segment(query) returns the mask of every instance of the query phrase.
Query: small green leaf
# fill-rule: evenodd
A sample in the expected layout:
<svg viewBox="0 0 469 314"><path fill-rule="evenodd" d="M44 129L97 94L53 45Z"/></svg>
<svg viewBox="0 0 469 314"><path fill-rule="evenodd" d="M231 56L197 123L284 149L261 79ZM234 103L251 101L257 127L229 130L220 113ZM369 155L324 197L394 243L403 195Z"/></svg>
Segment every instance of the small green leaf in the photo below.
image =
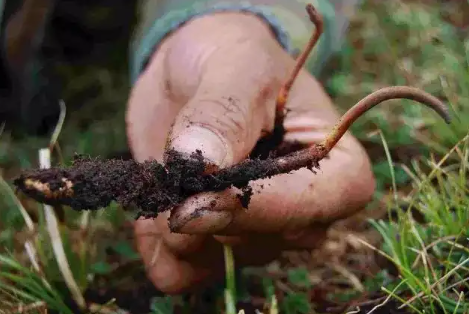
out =
<svg viewBox="0 0 469 314"><path fill-rule="evenodd" d="M152 299L151 308L152 312L150 313L155 314L172 314L174 310L173 301L171 297L167 296L168 297L156 297Z"/></svg>
<svg viewBox="0 0 469 314"><path fill-rule="evenodd" d="M108 263L104 262L97 262L91 265L91 271L96 274L106 274L110 273L112 269L110 265Z"/></svg>
<svg viewBox="0 0 469 314"><path fill-rule="evenodd" d="M137 254L129 244L128 242L124 241L120 241L113 246L113 249L119 254L127 258L132 259L137 259L139 258L139 254Z"/></svg>
<svg viewBox="0 0 469 314"><path fill-rule="evenodd" d="M312 308L310 304L306 294L302 293L292 293L287 295L283 301L282 307L283 307L285 313L290 314L307 314L312 312Z"/></svg>
<svg viewBox="0 0 469 314"><path fill-rule="evenodd" d="M288 278L291 283L298 286L305 287L311 287L311 283L309 279L309 274L306 268L297 268L296 269L292 269L288 270Z"/></svg>

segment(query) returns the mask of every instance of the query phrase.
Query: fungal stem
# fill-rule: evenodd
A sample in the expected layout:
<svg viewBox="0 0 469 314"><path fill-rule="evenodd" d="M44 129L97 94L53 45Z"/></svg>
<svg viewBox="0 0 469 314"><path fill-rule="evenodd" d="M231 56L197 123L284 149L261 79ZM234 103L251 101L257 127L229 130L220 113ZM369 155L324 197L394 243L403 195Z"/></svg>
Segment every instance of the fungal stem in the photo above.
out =
<svg viewBox="0 0 469 314"><path fill-rule="evenodd" d="M312 23L315 25L315 31L311 37L302 53L298 57L294 68L290 76L281 88L277 97L276 106L278 120L282 120L284 115L284 110L289 94L294 82L305 63L310 53L315 46L320 37L323 32L323 21L322 17L312 4L308 4L306 7L306 10Z"/></svg>
<svg viewBox="0 0 469 314"><path fill-rule="evenodd" d="M370 109L384 101L394 99L407 99L416 101L427 106L435 111L449 124L451 119L446 105L437 98L417 88L406 86L393 86L380 89L368 95L357 103L345 113L334 127L326 138L321 144L325 148L326 153L330 151L347 131L350 126L362 115Z"/></svg>

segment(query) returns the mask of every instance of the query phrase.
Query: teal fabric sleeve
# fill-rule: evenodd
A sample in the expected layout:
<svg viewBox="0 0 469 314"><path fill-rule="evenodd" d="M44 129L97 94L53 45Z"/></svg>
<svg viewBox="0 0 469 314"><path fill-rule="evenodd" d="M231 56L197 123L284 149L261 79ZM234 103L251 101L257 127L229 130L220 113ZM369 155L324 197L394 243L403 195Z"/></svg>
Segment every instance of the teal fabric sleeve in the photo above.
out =
<svg viewBox="0 0 469 314"><path fill-rule="evenodd" d="M246 11L257 15L265 20L272 28L279 42L285 50L292 54L296 53L303 48L310 37L314 27L307 15L305 8L307 3L312 3L317 8L324 18L324 33L308 61L307 68L314 74L318 74L329 57L337 48L337 38L338 28L336 11L334 5L327 0L305 1L294 0L288 1L273 0L269 1L256 0L248 2L244 1L176 1L167 1L163 6L156 5L146 11L159 10L158 14L145 13L150 21L142 21L149 26L144 27L131 46L130 56L131 62L130 67L131 81L133 85L140 74L145 68L149 59L163 38L192 18L221 11Z"/></svg>

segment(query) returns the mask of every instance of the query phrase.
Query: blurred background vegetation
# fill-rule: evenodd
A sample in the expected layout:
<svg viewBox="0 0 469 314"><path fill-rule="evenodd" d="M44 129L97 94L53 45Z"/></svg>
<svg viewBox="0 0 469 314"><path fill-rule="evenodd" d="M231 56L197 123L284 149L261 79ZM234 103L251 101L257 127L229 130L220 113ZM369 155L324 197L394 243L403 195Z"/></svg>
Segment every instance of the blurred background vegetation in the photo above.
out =
<svg viewBox="0 0 469 314"><path fill-rule="evenodd" d="M254 313L254 308L274 313L365 313L378 306L373 313L469 313L468 296L469 267L468 230L469 186L467 182L469 113L469 0L390 1L367 0L354 18L341 53L330 62L321 80L340 110L344 112L364 96L382 87L392 85L409 85L421 88L443 100L450 106L453 122L448 126L428 109L405 100L391 101L372 110L355 123L352 130L366 148L372 160L378 186L374 200L365 211L334 226L323 249L311 252L287 252L278 260L263 268L245 269L239 276L238 306L248 313ZM157 292L147 280L132 241L131 216L113 204L111 209L85 214L56 208L61 236L69 264L80 291L89 302L103 304L115 298L117 306L132 313L223 313L223 283L199 294L168 298ZM53 312L71 313L77 308L67 287L52 248L42 206L14 194L10 181L22 169L38 166L38 149L48 146L48 137L14 137L7 129L0 136L0 169L3 180L0 189L0 303L5 305L0 311L45 301ZM128 157L124 123L125 108L130 89L128 74L128 38L125 34L106 49L95 47L94 63L85 61L57 66L65 86L63 97L68 112L58 141L66 164L75 152L104 157ZM32 270L24 244L31 240L37 248L42 274ZM27 229L21 205L33 220L34 230ZM54 155L53 164L61 162ZM408 301L407 307L396 309Z"/></svg>

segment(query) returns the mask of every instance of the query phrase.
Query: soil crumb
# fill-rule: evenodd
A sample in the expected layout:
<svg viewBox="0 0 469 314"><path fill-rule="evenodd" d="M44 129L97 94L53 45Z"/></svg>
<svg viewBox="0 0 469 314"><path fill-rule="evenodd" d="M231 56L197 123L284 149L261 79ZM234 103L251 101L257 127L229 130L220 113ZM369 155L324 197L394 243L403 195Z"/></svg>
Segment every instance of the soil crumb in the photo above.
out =
<svg viewBox="0 0 469 314"><path fill-rule="evenodd" d="M240 194L238 194L238 198L240 201L242 206L247 209L250 202L251 198L253 194L253 190L252 187L248 186L247 186L242 189L242 193Z"/></svg>

